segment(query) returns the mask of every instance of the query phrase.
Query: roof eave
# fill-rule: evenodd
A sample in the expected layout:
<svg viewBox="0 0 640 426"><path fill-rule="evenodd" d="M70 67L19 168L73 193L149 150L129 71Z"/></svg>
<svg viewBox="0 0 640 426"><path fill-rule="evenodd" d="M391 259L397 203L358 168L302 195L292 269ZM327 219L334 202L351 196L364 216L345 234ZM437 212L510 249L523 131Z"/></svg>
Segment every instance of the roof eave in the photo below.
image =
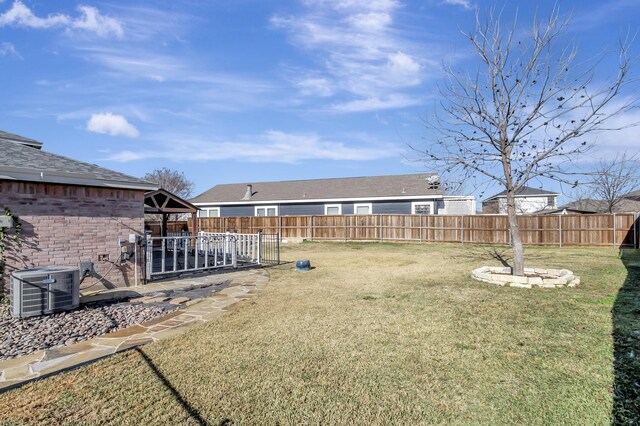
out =
<svg viewBox="0 0 640 426"><path fill-rule="evenodd" d="M548 196L558 196L561 194L557 193L547 192L549 193L529 194L518 194L514 196L517 198L535 197ZM490 201L502 198L507 198L507 197L506 193L505 195L495 195L491 197L484 200L482 201L485 202Z"/></svg>
<svg viewBox="0 0 640 426"><path fill-rule="evenodd" d="M18 170L11 167L0 167L0 180L22 181L42 183L46 183L65 184L83 186L131 189L148 191L158 189L158 185L150 183L123 181L100 179L88 174L79 174L56 172L55 173L29 169Z"/></svg>

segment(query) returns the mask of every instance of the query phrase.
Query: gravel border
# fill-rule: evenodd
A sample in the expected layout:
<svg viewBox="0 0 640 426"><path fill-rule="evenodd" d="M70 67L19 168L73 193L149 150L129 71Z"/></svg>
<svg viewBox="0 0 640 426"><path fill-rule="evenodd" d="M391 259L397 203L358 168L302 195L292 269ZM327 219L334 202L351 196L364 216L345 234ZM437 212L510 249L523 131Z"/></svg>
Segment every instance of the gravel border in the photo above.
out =
<svg viewBox="0 0 640 426"><path fill-rule="evenodd" d="M178 306L166 303L152 304L134 304L125 302L104 305L84 306L78 309L44 316L21 318L12 318L9 304L0 304L0 360L5 360L27 355L36 351L73 344L151 320L162 316L177 309Z"/></svg>

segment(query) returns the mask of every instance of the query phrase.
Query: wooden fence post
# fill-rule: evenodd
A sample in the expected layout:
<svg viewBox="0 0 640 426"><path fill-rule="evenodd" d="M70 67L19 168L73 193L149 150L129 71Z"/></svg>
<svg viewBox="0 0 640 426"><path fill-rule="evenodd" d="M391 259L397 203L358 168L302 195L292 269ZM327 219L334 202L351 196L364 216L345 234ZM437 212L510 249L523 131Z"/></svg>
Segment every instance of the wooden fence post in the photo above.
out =
<svg viewBox="0 0 640 426"><path fill-rule="evenodd" d="M562 248L562 214L559 214L558 217L559 222L558 226L559 232L559 247Z"/></svg>
<svg viewBox="0 0 640 426"><path fill-rule="evenodd" d="M613 247L615 250L616 242L616 217L615 213L612 214L613 228Z"/></svg>
<svg viewBox="0 0 640 426"><path fill-rule="evenodd" d="M633 248L640 248L640 244L638 244L638 219L640 218L638 212L633 213Z"/></svg>
<svg viewBox="0 0 640 426"><path fill-rule="evenodd" d="M464 245L464 228L465 230L464 223L464 215L462 215L461 218L461 241L463 247Z"/></svg>
<svg viewBox="0 0 640 426"><path fill-rule="evenodd" d="M346 243L347 239L347 216L342 215L341 217L343 221L344 229L344 240Z"/></svg>

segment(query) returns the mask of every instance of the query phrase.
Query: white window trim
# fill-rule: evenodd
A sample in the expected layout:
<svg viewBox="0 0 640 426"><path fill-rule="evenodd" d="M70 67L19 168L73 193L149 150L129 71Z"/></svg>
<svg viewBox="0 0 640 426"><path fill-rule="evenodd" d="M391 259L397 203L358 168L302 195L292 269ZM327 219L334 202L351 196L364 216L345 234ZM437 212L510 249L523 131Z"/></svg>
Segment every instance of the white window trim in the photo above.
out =
<svg viewBox="0 0 640 426"><path fill-rule="evenodd" d="M354 215L357 214L358 214L357 211L358 207L368 207L369 211L368 215L369 214L373 214L372 203L354 203L353 207L353 211Z"/></svg>
<svg viewBox="0 0 640 426"><path fill-rule="evenodd" d="M198 210L198 217L220 217L220 211L221 211L220 207L207 207L205 208L201 208L199 212ZM213 210L217 210L218 213L217 216L211 216L211 211ZM205 211L207 212L207 216L201 216L201 212L202 212Z"/></svg>
<svg viewBox="0 0 640 426"><path fill-rule="evenodd" d="M273 216L267 216L266 214L268 209L272 208L275 209L275 216L279 216L279 209L277 205L262 205L258 206L254 206L254 216L258 218L258 212L257 214L258 209L264 209L265 211L265 217L275 217Z"/></svg>
<svg viewBox="0 0 640 426"><path fill-rule="evenodd" d="M325 215L329 214L327 212L329 208L338 208L338 215L342 215L342 204L325 204L324 207L324 213Z"/></svg>
<svg viewBox="0 0 640 426"><path fill-rule="evenodd" d="M411 214L416 214L416 206L419 205L430 205L430 215L434 215L435 213L435 202L431 201L415 201L411 203Z"/></svg>

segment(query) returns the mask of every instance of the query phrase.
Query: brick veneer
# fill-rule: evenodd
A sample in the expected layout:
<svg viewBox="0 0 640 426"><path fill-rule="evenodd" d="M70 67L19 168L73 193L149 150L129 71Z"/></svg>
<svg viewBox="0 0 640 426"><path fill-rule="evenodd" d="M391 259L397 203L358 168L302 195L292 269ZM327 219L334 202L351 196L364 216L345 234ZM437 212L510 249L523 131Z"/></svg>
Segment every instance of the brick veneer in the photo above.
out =
<svg viewBox="0 0 640 426"><path fill-rule="evenodd" d="M0 181L0 210L7 206L22 222L24 243L21 249L10 243L7 248L4 283L8 282L7 277L14 270L48 265L77 266L80 260L92 259L97 275L107 274L102 283L93 277L86 278L81 287L95 289L128 286L135 284L133 259L124 263L116 262L119 252L118 239L126 239L131 233L144 234L144 190L115 189L53 184L6 181ZM98 255L109 254L109 261L98 261ZM138 269L140 277L142 269L139 262Z"/></svg>

